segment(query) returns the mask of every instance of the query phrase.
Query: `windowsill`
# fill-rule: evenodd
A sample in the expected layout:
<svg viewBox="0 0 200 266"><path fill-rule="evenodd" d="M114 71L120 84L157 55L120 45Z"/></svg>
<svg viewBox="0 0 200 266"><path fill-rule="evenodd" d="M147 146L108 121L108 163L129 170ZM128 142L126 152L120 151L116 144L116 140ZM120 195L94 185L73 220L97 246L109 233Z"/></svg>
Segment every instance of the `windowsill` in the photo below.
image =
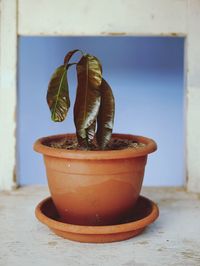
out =
<svg viewBox="0 0 200 266"><path fill-rule="evenodd" d="M200 219L200 197L196 194L186 193L183 189L169 188L144 188L142 194L157 202L160 210L160 217L139 236L126 241L107 244L88 244L78 243L63 239L57 236L45 226L36 220L34 213L34 209L38 202L49 195L47 187L39 186L32 186L28 187L24 187L12 192L0 192L0 218L1 222L0 239L1 248L0 251L0 265L13 265L17 266L26 265L46 265L50 266L57 265L107 266L127 266L186 265L200 265L200 257L199 253L200 247L200 227L199 223Z"/></svg>

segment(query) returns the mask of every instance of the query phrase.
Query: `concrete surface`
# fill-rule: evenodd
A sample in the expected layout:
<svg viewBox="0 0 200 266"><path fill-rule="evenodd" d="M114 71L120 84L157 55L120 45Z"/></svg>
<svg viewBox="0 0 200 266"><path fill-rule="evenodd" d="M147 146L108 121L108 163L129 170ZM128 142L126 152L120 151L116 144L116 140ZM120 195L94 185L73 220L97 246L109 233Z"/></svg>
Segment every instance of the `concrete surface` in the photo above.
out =
<svg viewBox="0 0 200 266"><path fill-rule="evenodd" d="M25 187L9 193L5 192L0 192L0 266L27 266L34 265L41 266L45 265L68 266L149 266L166 265L200 266L200 195L187 193L180 189L164 188L145 188L141 193L158 203L160 210L160 218L153 224L141 235L126 241L108 244L86 244L69 241L61 238L55 235L45 226L36 220L34 213L34 209L38 202L49 194L46 187Z"/></svg>

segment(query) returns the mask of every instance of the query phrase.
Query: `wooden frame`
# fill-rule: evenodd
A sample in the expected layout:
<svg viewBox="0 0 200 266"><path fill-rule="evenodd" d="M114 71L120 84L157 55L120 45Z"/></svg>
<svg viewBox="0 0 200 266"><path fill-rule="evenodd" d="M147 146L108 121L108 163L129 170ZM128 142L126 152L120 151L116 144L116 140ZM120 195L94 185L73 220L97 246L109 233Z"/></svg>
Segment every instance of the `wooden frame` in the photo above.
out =
<svg viewBox="0 0 200 266"><path fill-rule="evenodd" d="M104 0L100 1L96 0L91 1L87 0L59 0L55 1L51 0L0 0L0 20L1 24L0 33L0 118L1 125L0 134L0 189L5 190L9 190L16 186L15 175L15 148L16 144L15 131L16 127L15 110L17 101L16 94L17 89L16 85L17 59L17 35L24 35L64 36L95 35L108 36L118 35L171 36L185 36L185 87L186 95L185 99L186 109L186 163L188 179L187 185L188 191L193 191L200 192L200 126L199 122L200 106L200 54L199 50L200 44L200 0L126 0L122 1L118 0Z"/></svg>

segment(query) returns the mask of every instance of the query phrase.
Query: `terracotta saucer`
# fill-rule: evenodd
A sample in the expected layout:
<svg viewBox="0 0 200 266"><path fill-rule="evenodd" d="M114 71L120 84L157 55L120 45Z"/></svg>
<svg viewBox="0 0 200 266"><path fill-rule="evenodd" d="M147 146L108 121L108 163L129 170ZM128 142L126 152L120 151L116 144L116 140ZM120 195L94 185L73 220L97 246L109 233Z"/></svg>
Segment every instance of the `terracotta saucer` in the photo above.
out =
<svg viewBox="0 0 200 266"><path fill-rule="evenodd" d="M139 234L150 224L155 221L159 214L159 210L156 204L150 200L142 196L140 196L135 207L133 208L133 212L131 216L126 220L119 224L104 226L88 226L68 224L60 221L60 219L52 200L50 196L39 203L35 210L35 214L39 221L43 223L49 227L54 233L64 238L80 242L97 243L105 243L119 241L123 240L128 239Z"/></svg>

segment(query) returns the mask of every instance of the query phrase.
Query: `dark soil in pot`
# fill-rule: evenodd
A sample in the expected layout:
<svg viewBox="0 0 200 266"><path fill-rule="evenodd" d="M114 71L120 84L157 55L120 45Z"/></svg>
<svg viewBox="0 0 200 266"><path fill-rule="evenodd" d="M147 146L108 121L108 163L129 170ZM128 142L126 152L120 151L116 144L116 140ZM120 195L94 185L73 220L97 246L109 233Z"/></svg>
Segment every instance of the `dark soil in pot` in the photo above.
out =
<svg viewBox="0 0 200 266"><path fill-rule="evenodd" d="M135 140L126 139L112 138L110 142L108 144L106 150L114 150L133 149L138 149L142 147L146 146L146 144L134 141ZM84 148L79 146L76 138L63 138L59 139L54 139L47 142L44 144L46 145L53 148L57 148L69 150L83 150ZM90 150L99 150L98 146L94 140L94 143L91 145Z"/></svg>

